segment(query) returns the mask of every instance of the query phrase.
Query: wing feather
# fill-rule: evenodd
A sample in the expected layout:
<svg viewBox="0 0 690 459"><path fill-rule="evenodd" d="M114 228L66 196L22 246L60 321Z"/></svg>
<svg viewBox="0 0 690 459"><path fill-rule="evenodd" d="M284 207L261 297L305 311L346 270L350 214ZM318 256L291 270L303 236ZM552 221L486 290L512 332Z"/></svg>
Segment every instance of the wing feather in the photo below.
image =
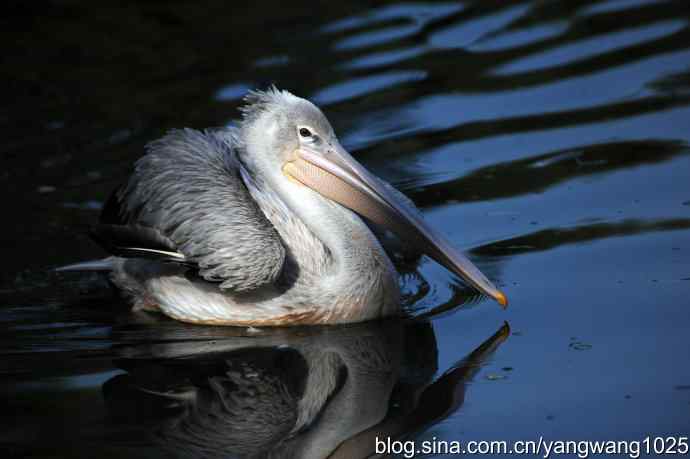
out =
<svg viewBox="0 0 690 459"><path fill-rule="evenodd" d="M281 272L285 256L285 249L276 231L252 199L241 178L237 150L241 145L234 130L230 128L215 131L175 130L147 146L147 154L137 161L135 169L128 182L115 192L104 208L101 223L94 231L94 237L105 249L118 256L157 258L197 265L200 276L209 281L220 282L219 288L237 291L247 291L275 281Z"/></svg>
<svg viewBox="0 0 690 459"><path fill-rule="evenodd" d="M177 250L174 243L155 229L136 225L126 225L98 224L91 229L91 237L112 254L121 257L135 257L159 259L164 261L185 262L187 258Z"/></svg>

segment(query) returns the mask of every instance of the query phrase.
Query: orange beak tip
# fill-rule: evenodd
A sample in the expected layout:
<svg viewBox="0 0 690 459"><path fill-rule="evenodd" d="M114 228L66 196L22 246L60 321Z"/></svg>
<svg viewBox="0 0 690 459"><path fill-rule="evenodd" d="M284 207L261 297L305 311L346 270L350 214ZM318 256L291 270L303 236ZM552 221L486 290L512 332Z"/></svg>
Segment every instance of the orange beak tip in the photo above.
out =
<svg viewBox="0 0 690 459"><path fill-rule="evenodd" d="M507 298L502 292L498 292L495 299L500 304L503 309L506 309L508 304L508 302Z"/></svg>

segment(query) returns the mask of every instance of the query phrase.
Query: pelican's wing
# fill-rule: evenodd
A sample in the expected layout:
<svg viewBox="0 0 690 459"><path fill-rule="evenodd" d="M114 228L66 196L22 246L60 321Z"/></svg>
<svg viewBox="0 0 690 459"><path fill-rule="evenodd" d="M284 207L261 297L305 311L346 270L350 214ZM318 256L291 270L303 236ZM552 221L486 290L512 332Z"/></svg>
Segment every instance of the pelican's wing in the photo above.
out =
<svg viewBox="0 0 690 459"><path fill-rule="evenodd" d="M221 283L219 288L238 291L251 290L276 280L281 271L286 252L277 233L253 200L241 179L235 150L240 146L233 129L201 132L189 129L172 131L147 147L147 154L135 163L135 170L127 183L113 194L104 209L100 224L93 229L94 239L116 256L152 258L195 265L204 280Z"/></svg>

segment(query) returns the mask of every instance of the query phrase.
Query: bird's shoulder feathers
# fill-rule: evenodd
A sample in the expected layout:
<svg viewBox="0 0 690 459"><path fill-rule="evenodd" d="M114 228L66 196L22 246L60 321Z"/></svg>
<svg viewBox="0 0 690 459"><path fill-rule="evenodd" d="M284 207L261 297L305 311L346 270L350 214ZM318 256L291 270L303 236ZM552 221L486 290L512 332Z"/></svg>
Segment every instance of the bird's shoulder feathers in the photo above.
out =
<svg viewBox="0 0 690 459"><path fill-rule="evenodd" d="M136 162L134 171L126 183L114 192L104 208L100 222L93 230L94 239L107 250L117 256L151 258L193 265L205 280L218 283L223 290L247 291L275 281L281 273L286 251L277 232L253 200L242 180L237 152L242 146L236 131L231 127L212 131L200 131L189 129L171 131L162 138L148 145L146 154Z"/></svg>

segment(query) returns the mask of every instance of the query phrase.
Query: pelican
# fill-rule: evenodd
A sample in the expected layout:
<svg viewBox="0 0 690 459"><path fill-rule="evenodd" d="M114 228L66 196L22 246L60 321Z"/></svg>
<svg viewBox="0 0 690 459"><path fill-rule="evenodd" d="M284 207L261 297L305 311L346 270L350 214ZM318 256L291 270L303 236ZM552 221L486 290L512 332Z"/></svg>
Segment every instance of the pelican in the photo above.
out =
<svg viewBox="0 0 690 459"><path fill-rule="evenodd" d="M428 225L404 195L365 169L341 146L326 116L313 103L273 86L265 91L252 91L245 97L241 120L237 126L199 132L191 129L175 130L147 146L147 153L137 161L130 179L112 195L104 207L100 222L92 231L93 238L113 256L103 260L72 265L65 268L109 270L111 279L139 310L155 310L180 321L203 324L257 326L350 323L400 314L398 274L378 235L390 230L404 245L418 249L505 307L508 299L461 252Z"/></svg>

